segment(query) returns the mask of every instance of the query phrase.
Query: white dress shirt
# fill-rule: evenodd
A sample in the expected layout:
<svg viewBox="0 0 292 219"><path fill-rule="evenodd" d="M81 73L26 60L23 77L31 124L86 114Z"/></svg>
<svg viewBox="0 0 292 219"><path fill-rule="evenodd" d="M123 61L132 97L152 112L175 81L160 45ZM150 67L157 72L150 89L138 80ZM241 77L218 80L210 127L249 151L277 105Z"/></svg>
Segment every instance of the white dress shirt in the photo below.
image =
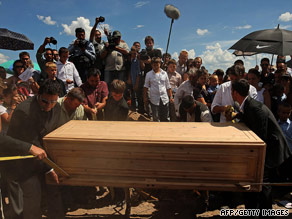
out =
<svg viewBox="0 0 292 219"><path fill-rule="evenodd" d="M74 89L74 83L68 84L66 82L67 79L74 81L77 84L78 88L82 83L81 79L77 70L75 66L72 62L66 61L64 65L63 63L59 61L55 64L57 64L57 78L58 78L64 82L66 91L68 93L73 87Z"/></svg>
<svg viewBox="0 0 292 219"><path fill-rule="evenodd" d="M234 106L234 101L231 94L231 90L232 84L231 86L231 81L229 81L220 85L220 86L216 93L211 106L211 111L213 112L214 107L217 106L222 106L229 105ZM257 91L255 87L251 85L250 84L249 91L249 95L254 99L258 98L257 97ZM222 123L226 122L226 119L222 112L220 116L220 123Z"/></svg>
<svg viewBox="0 0 292 219"><path fill-rule="evenodd" d="M158 106L160 102L160 97L164 105L168 103L169 103L169 99L168 95L167 90L171 88L170 85L167 73L164 70L160 69L160 73L156 73L152 70L147 73L146 75L144 87L150 89L150 102L153 104Z"/></svg>

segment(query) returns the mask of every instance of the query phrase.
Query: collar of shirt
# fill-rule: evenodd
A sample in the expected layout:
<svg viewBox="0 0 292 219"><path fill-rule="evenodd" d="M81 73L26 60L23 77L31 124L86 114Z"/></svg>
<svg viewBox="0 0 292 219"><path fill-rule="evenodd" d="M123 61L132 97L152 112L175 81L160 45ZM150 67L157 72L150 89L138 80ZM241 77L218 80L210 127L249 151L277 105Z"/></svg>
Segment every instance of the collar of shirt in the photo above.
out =
<svg viewBox="0 0 292 219"><path fill-rule="evenodd" d="M282 124L286 124L290 125L291 122L290 119L288 119L284 122L280 121L280 120L279 118L278 123Z"/></svg>
<svg viewBox="0 0 292 219"><path fill-rule="evenodd" d="M239 110L240 108L240 111L244 113L244 106L246 101L248 97L247 95L246 98L243 100L242 105L241 103Z"/></svg>

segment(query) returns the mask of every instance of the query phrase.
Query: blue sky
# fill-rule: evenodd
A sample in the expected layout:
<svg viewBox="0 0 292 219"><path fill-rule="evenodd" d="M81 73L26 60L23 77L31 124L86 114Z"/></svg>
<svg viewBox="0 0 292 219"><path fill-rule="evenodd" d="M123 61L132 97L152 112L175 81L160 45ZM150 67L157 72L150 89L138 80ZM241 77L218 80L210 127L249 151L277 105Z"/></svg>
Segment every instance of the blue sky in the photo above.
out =
<svg viewBox="0 0 292 219"><path fill-rule="evenodd" d="M144 49L144 36L151 35L155 39L155 48L160 48L165 52L171 19L164 14L165 4L172 4L180 10L181 15L179 19L174 21L169 51L176 59L181 50L188 50L190 57L201 56L207 69L212 72L217 68L225 69L237 59L228 48L245 35L256 30L275 28L279 24L284 29L292 30L292 17L291 0L272 1L268 0L186 0L147 0L143 1L135 0L57 0L0 0L0 13L1 27L24 34L34 42L35 50L29 50L32 60L36 61L35 54L37 49L42 43L46 36L54 36L58 41L58 48L63 46L68 47L69 43L75 39L75 27L83 27L86 31L88 39L90 30L94 23L96 17L102 15L106 19L103 25L113 31L118 29L122 34L122 38L130 47L134 41L139 41ZM19 51L0 50L0 64L8 60L17 59ZM253 56L244 60L247 68L253 67L257 57ZM264 56L258 55L257 60ZM269 59L272 55L266 55Z"/></svg>

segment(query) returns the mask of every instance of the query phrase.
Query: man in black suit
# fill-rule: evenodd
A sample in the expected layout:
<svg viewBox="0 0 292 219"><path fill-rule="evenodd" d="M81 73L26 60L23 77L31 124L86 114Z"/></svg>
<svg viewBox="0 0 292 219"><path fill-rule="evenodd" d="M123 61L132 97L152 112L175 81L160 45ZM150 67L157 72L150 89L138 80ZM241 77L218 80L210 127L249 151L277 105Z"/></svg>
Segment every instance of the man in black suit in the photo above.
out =
<svg viewBox="0 0 292 219"><path fill-rule="evenodd" d="M264 104L257 101L253 99L248 96L249 89L249 85L246 79L241 79L241 80L232 82L232 97L234 101L239 103L240 107L241 115L240 117L241 121L245 123L247 127L257 134L266 144L266 153L264 171L264 175L263 182L271 182L271 177L274 169L280 166L291 154L288 144L273 114ZM263 186L262 192L258 193L247 193L246 208L254 208L267 209L272 208L271 186Z"/></svg>
<svg viewBox="0 0 292 219"><path fill-rule="evenodd" d="M58 95L60 90L60 86L58 82L52 79L48 79L40 86L38 95L27 99L17 106L12 117L7 134L12 137L43 148L43 137L58 127L60 114L60 107L57 103ZM11 218L20 218L37 219L41 218L41 188L44 183L44 176L46 172L49 175L58 183L58 177L54 170L43 162L35 159L26 159L24 160L18 160L11 162L4 167L3 176L8 182L9 198L12 208L12 214ZM59 204L52 196L52 204L48 203L49 210L51 206ZM47 192L48 199L53 195L54 189L52 189L52 192ZM49 218L64 218L64 216L56 217L58 216L49 216ZM56 209L55 211L50 211L47 213L59 213ZM61 207L59 215L63 214ZM47 190L52 188L46 186Z"/></svg>

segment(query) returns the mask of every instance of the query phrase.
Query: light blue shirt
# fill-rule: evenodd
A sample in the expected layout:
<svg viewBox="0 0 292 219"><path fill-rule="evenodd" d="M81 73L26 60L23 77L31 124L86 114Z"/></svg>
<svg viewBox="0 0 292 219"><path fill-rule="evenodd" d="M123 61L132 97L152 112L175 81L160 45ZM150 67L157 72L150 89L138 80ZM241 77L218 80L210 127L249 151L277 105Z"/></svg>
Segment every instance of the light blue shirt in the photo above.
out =
<svg viewBox="0 0 292 219"><path fill-rule="evenodd" d="M288 143L290 149L292 152L292 127L291 122L288 118L286 122L280 122L282 121L278 120L279 125L281 128Z"/></svg>

